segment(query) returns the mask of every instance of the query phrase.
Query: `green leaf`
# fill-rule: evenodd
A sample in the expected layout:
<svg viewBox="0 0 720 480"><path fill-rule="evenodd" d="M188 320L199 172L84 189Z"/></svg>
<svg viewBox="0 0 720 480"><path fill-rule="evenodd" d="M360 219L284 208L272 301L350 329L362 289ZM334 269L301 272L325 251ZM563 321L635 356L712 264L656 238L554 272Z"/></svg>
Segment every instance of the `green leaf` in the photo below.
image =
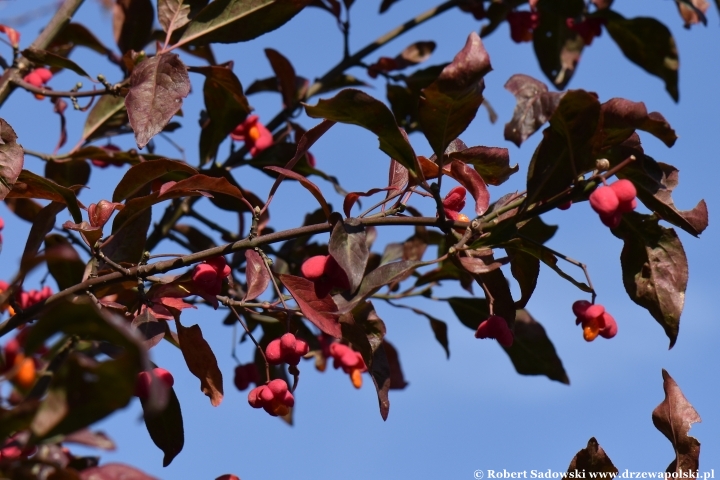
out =
<svg viewBox="0 0 720 480"><path fill-rule="evenodd" d="M203 124L200 139L200 154L201 164L205 164L215 158L219 146L234 129L238 125L247 117L251 110L249 103L243 92L243 88L239 80L229 66L209 66L205 67L194 67L190 71L203 74L206 78L203 88L204 99L208 120Z"/></svg>
<svg viewBox="0 0 720 480"><path fill-rule="evenodd" d="M550 379L565 384L570 383L561 361L543 326L539 323L525 310L518 310L515 317L514 332L514 340L512 346L504 349L510 358L517 372L522 375L545 375Z"/></svg>
<svg viewBox="0 0 720 480"><path fill-rule="evenodd" d="M175 47L192 42L200 44L212 43L233 43L251 40L280 27L291 19L312 1L310 0L215 0L203 9L188 25Z"/></svg>
<svg viewBox="0 0 720 480"><path fill-rule="evenodd" d="M415 154L409 142L398 127L392 113L383 103L361 91L353 89L345 89L329 100L320 100L316 106L305 105L306 114L313 118L322 118L333 121L348 124L358 125L376 134L380 142L380 149L407 168L413 177L417 177L419 169Z"/></svg>
<svg viewBox="0 0 720 480"><path fill-rule="evenodd" d="M69 59L44 50L33 48L32 47L22 51L22 55L31 61L37 64L46 65L57 68L71 70L80 75L88 78L92 80L92 77L87 72L74 62Z"/></svg>
<svg viewBox="0 0 720 480"><path fill-rule="evenodd" d="M168 400L164 409L159 412L151 412L146 409L146 401L141 400L144 412L144 421L153 443L164 452L163 467L167 467L177 455L181 452L184 445L184 430L182 414L179 401L174 389L170 388L168 394Z"/></svg>
<svg viewBox="0 0 720 480"><path fill-rule="evenodd" d="M125 101L124 97L111 95L103 95L96 103L90 111L86 119L82 134L81 141L88 141L100 137L109 130L116 129L128 123L127 112L125 108Z"/></svg>
<svg viewBox="0 0 720 480"><path fill-rule="evenodd" d="M621 257L623 283L628 294L635 303L647 309L664 330L670 341L670 349L674 345L678 335L680 318L684 304L688 278L688 268L687 259L681 243L674 230L662 227L658 224L658 219L652 216L632 212L624 214L620 227L612 230L613 234L624 241Z"/></svg>
<svg viewBox="0 0 720 480"><path fill-rule="evenodd" d="M190 81L187 72L187 68L176 54L163 54L145 60L134 68L130 78L130 88L125 99L130 124L135 134L135 138L139 148L144 148L153 136L161 132L174 116L182 107L182 100L190 93Z"/></svg>
<svg viewBox="0 0 720 480"><path fill-rule="evenodd" d="M550 119L550 125L543 132L543 139L535 151L528 170L527 191L527 199L529 203L549 198L561 192L572 184L579 175L595 168L591 142L596 132L600 116L600 104L595 95L582 90L571 90L564 95Z"/></svg>
<svg viewBox="0 0 720 480"><path fill-rule="evenodd" d="M157 4L158 16L158 20L165 32L172 32L184 26L202 9L207 5L209 0L158 0Z"/></svg>
<svg viewBox="0 0 720 480"><path fill-rule="evenodd" d="M678 80L679 58L675 41L669 29L663 24L654 18L646 17L638 17L631 19L625 19L622 15L607 9L600 12L601 16L607 20L605 27L610 35L628 59L653 75L657 76L665 82L666 90L675 101L679 100Z"/></svg>
<svg viewBox="0 0 720 480"><path fill-rule="evenodd" d="M22 146L16 142L17 136L11 126L4 120L0 118L0 200L5 199L13 187L22 171L24 163L24 154Z"/></svg>
<svg viewBox="0 0 720 480"><path fill-rule="evenodd" d="M356 219L346 219L335 223L328 246L329 252L345 272L350 283L350 291L354 292L362 282L369 256L369 252L366 240L366 234L365 227Z"/></svg>
<svg viewBox="0 0 720 480"><path fill-rule="evenodd" d="M483 78L491 69L490 60L479 36L473 32L468 38L466 44L450 64L445 67L436 80L422 91L418 107L418 118L423 131L435 154L440 158L444 153L448 145L463 132L474 118L483 100L484 82Z"/></svg>

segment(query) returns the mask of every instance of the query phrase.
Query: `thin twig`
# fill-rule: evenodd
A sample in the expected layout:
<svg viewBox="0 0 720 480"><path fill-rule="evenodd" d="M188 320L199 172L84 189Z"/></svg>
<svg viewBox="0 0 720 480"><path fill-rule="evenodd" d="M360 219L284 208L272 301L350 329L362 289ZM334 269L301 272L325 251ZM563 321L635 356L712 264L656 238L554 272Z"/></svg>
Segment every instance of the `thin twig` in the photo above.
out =
<svg viewBox="0 0 720 480"><path fill-rule="evenodd" d="M260 352L263 358L265 363L266 373L266 377L269 381L270 377L270 366L264 351L260 345L252 334L249 329L236 310L234 306L230 304L226 304L233 312L235 314L238 321L242 326L247 334L251 339L257 348Z"/></svg>

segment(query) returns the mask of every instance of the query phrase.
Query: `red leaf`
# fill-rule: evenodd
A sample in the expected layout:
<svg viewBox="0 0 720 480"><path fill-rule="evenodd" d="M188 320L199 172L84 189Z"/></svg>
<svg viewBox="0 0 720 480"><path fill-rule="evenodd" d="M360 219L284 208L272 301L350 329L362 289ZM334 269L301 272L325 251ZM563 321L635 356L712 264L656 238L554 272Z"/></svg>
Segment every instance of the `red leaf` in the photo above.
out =
<svg viewBox="0 0 720 480"><path fill-rule="evenodd" d="M140 163L129 168L114 190L113 197L113 202L120 202L130 197L145 185L153 180L171 172L177 175L183 175L191 176L197 174L197 170L186 163L181 161L166 159L159 159Z"/></svg>
<svg viewBox="0 0 720 480"><path fill-rule="evenodd" d="M310 181L304 176L293 171L285 168L272 166L268 166L263 169L276 172L298 181L304 187L316 198L323 210L328 219L331 213L332 213L328 204L317 185Z"/></svg>
<svg viewBox="0 0 720 480"><path fill-rule="evenodd" d="M283 284L288 290L295 300L304 316L325 333L336 338L341 338L342 334L340 324L337 317L337 307L332 298L328 295L319 300L316 296L314 283L304 278L285 274L279 276Z"/></svg>
<svg viewBox="0 0 720 480"><path fill-rule="evenodd" d="M254 250L249 249L245 251L246 263L246 270L247 292L245 296L245 301L249 301L254 299L261 295L268 287L270 280L270 275L266 266L265 262L259 254Z"/></svg>
<svg viewBox="0 0 720 480"><path fill-rule="evenodd" d="M343 208L344 212L347 217L351 217L351 210L354 205L361 196L366 197L371 196L381 191L387 191L396 190L399 188L392 186L382 188L374 188L366 192L351 192L346 195L343 204ZM406 168L404 172L407 172ZM403 169L405 168L401 166Z"/></svg>
<svg viewBox="0 0 720 480"><path fill-rule="evenodd" d="M450 166L451 168L451 176L467 189L476 201L475 209L476 215L482 215L487 209L489 205L490 195L487 189L485 182L475 169L460 161L453 161Z"/></svg>
<svg viewBox="0 0 720 480"><path fill-rule="evenodd" d="M102 466L85 469L78 473L80 480L125 480L129 479L136 480L157 480L156 477L152 477L141 471L133 467L127 465L116 463L109 463Z"/></svg>
<svg viewBox="0 0 720 480"><path fill-rule="evenodd" d="M17 136L11 126L4 120L0 118L0 200L4 199L11 190L10 186L15 184L22 170L24 163L24 155L22 147L16 142Z"/></svg>
<svg viewBox="0 0 720 480"><path fill-rule="evenodd" d="M183 326L176 320L176 325L180 347L190 372L198 378L201 382L201 391L210 398L212 406L218 406L221 402L223 398L223 385L222 374L217 364L217 360L208 343L203 337L200 327L197 324L187 328Z"/></svg>

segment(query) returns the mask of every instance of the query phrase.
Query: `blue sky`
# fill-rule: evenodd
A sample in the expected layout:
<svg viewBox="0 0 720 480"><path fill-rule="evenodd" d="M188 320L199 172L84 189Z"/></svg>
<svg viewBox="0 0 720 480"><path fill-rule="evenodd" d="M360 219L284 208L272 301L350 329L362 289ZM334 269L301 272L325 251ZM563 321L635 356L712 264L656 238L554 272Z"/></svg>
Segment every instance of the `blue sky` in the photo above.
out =
<svg viewBox="0 0 720 480"><path fill-rule="evenodd" d="M720 201L715 140L719 102L714 83L720 75L720 59L712 46L720 44L720 20L713 6L708 13L708 26L684 30L673 1L615 1L616 9L628 18L649 13L660 18L674 33L680 55L680 104L673 103L661 82L627 61L606 32L586 49L570 87L597 92L602 102L616 96L645 102L649 111L661 111L681 138L671 150L649 135L641 135L647 154L680 168L680 184L673 197L680 208L689 209L704 197L710 209L711 225L699 240L679 231L689 259L690 278L677 346L668 352L665 334L646 311L628 299L621 282L619 255L623 244L604 227L586 202L542 217L561 228L548 245L588 264L599 298L620 324L617 338L586 343L569 307L584 294L546 268L541 271L539 286L527 308L546 329L564 363L572 385L516 374L507 356L495 342L477 340L445 304L422 300L411 303L448 323L451 356L448 361L424 318L374 302L388 329L388 339L397 347L409 387L392 393L389 419L383 423L369 376L357 391L341 371L316 372L311 362L302 362L293 428L246 405L247 392L238 392L232 384L231 330L220 323L226 314L205 308L183 313L184 325L199 324L217 356L225 378L225 400L213 409L176 349L164 343L152 350L153 361L173 372L185 420L185 450L164 470L161 453L152 443L141 420L138 401L97 425L118 443L116 452L101 452L102 460L131 463L160 478L211 478L231 472L247 479L397 479L471 478L475 469L564 471L577 451L594 435L620 470L663 471L674 457L671 444L653 426L649 414L663 399L661 368L667 369L704 420L690 431L702 443L700 470L720 469L720 385L720 328L715 311L718 233L712 222ZM272 74L262 49L275 48L292 61L298 74L314 79L336 63L342 52L342 39L330 14L309 8L284 27L249 43L214 47L218 61L235 60L234 70L245 87ZM533 136L519 149L502 138L503 125L511 116L515 100L502 86L513 73L524 73L545 81L529 44L513 44L505 24L485 41L494 69L486 78L486 96L501 118L492 126L483 109L461 138L468 144L507 147L521 171L503 186L490 188L493 199L523 188L527 166L540 134ZM356 127L337 125L312 148L320 169L338 177L348 192L385 186L388 157L378 150L375 136ZM11 124L25 147L51 153L57 139L58 126L48 101L38 102L25 92L16 92L3 106L0 116ZM439 44L428 65L449 61L479 24L471 16L453 10L405 35L370 57L393 56L415 40L435 40ZM383 16L376 15L380 0L358 0L352 10L351 52L433 5L431 0L401 0ZM300 225L306 212L316 208L313 198L294 182L282 185L271 209L272 226L278 229ZM198 114L202 106L202 78L192 73L193 91L183 106L182 128L172 138L184 148L189 164L197 163ZM1 263L7 280L14 272L30 227L0 204L0 214L6 223ZM111 19L94 1L87 1L76 17L109 46L113 45ZM90 186L80 197L86 205L108 197L123 169L93 170ZM120 80L119 72L96 54L78 49L71 57L92 74L103 73L112 81ZM269 120L282 106L279 95L259 94L249 98L261 119ZM0 24L26 10L54 2L0 0ZM264 198L271 181L255 171L238 170L236 179ZM69 147L78 140L86 114L68 111ZM409 237L409 228L381 229L377 247ZM21 27L23 45L27 45L48 18L44 16ZM236 225L236 219L203 201L201 210L226 225ZM52 88L67 90L79 79L66 71L51 81ZM343 201L327 182L316 180L336 209ZM178 153L162 139L155 139L158 152L178 159ZM418 154L431 153L422 135L410 137ZM447 285L434 291L439 298L468 293ZM250 341L239 345L238 355L244 363L253 357ZM379 80L368 93L384 100L384 82ZM42 162L27 157L25 168L42 173ZM179 252L177 245L162 242L157 252ZM432 215L432 202L417 200L415 206ZM35 288L44 272L27 279L26 288ZM115 143L127 148L135 146L128 135ZM311 127L316 121L300 116L301 123ZM365 72L358 68L349 72L366 79ZM566 270L578 277L581 272L568 265ZM0 45L0 53L7 58L10 49ZM186 57L187 64L198 65L201 61Z"/></svg>

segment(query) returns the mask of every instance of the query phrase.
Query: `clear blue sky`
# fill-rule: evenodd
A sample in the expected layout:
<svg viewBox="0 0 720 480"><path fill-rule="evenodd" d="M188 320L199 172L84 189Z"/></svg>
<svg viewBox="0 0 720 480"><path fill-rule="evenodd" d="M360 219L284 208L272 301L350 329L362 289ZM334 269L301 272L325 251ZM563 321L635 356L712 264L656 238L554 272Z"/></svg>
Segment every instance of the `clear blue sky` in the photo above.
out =
<svg viewBox="0 0 720 480"><path fill-rule="evenodd" d="M629 18L652 12L673 30L680 53L680 104L674 104L660 82L626 60L606 32L584 51L581 63L569 87L597 92L602 102L616 96L645 102L649 110L662 112L681 137L671 150L647 134L642 136L648 154L681 169L681 183L673 197L680 208L691 208L702 197L708 202L712 224L699 240L679 231L689 259L690 278L677 346L668 352L666 335L645 310L630 301L622 287L619 259L622 243L602 225L586 203L542 217L561 228L549 246L588 264L600 301L617 319L620 333L613 339L585 343L569 306L583 294L546 268L528 309L546 329L564 363L572 385L518 375L497 343L477 340L445 304L422 300L413 304L448 323L451 355L448 361L424 318L374 302L388 327L388 339L397 347L409 387L392 393L389 419L382 422L369 376L358 392L341 371L316 372L311 362L303 362L293 428L246 405L247 392L238 392L232 384L231 329L220 325L225 314L204 308L183 313L183 323L199 323L219 360L225 379L225 399L218 408L212 408L175 348L164 343L152 350L153 361L173 372L185 420L185 450L164 470L161 453L152 443L142 423L138 401L98 425L118 443L116 452L100 452L103 461L127 461L162 479L209 479L230 471L244 479L470 479L476 469L564 471L577 451L594 435L620 470L663 471L674 457L672 446L652 424L649 414L663 399L661 368L667 369L704 420L690 431L702 444L700 470L720 469L720 385L720 327L716 313L718 260L715 249L720 240L712 221L720 200L716 146L718 98L714 91L720 72L720 59L714 46L720 44L720 20L713 5L708 13L708 26L684 30L673 1L615 1L615 8ZM245 87L272 74L262 49L272 46L292 61L298 74L313 79L337 62L343 47L333 17L317 9L307 9L283 28L250 43L215 47L217 61L235 60L235 71ZM518 149L502 138L503 125L511 116L515 99L501 87L513 73L524 73L544 80L529 44L515 45L505 24L485 42L494 70L486 78L486 95L501 118L492 126L483 110L461 138L469 145L506 146L521 169L506 185L491 188L493 199L523 188L527 167L539 134ZM384 186L388 162L372 135L356 127L336 126L312 148L320 168L337 177L349 192ZM57 138L58 122L48 101L40 102L18 91L3 106L0 115L14 127L24 147L51 153ZM377 53L392 57L413 41L434 39L439 45L428 65L449 61L480 23L454 10L418 28ZM380 0L359 0L354 5L351 49L355 51L392 27L434 5L432 0L401 0L383 16L376 15ZM271 208L272 226L277 229L298 226L315 201L296 184L286 183ZM192 73L193 91L184 106L183 127L172 138L186 150L188 163L197 162L198 115L202 105L202 78ZM13 274L30 227L0 205L0 214L6 221L1 262L6 280ZM111 17L94 1L88 0L76 18L112 47ZM123 169L94 170L89 188L79 197L86 205L108 197ZM71 57L92 74L103 73L112 81L120 80L119 72L96 54L78 49ZM0 24L31 8L53 4L48 0L0 1ZM270 119L282 105L278 95L259 94L249 99L262 119ZM256 171L239 170L236 177L242 185L265 197L270 182ZM78 140L85 115L69 110L69 147ZM27 45L48 18L44 16L22 26L22 45ZM410 236L409 229L381 230L378 247ZM66 71L51 81L52 88L67 90L79 79ZM230 226L236 219L204 202L204 211ZM342 201L329 184L317 181L337 209ZM156 139L157 151L177 159L178 153L162 139ZM419 154L431 152L420 134L410 137ZM238 355L245 362L253 357L250 341L239 346ZM459 289L444 287L435 291L436 296L468 295ZM376 81L368 93L384 99L384 81ZM34 158L26 158L26 169L41 173L43 165ZM178 252L178 246L163 242L157 252ZM415 202L428 215L433 211L431 202ZM115 143L128 148L134 144L128 135ZM42 273L27 280L27 289L37 285ZM309 127L317 122L301 116L300 121ZM186 58L188 65L200 65L200 60ZM7 58L9 49L0 45L1 54ZM365 79L362 69L350 72Z"/></svg>

